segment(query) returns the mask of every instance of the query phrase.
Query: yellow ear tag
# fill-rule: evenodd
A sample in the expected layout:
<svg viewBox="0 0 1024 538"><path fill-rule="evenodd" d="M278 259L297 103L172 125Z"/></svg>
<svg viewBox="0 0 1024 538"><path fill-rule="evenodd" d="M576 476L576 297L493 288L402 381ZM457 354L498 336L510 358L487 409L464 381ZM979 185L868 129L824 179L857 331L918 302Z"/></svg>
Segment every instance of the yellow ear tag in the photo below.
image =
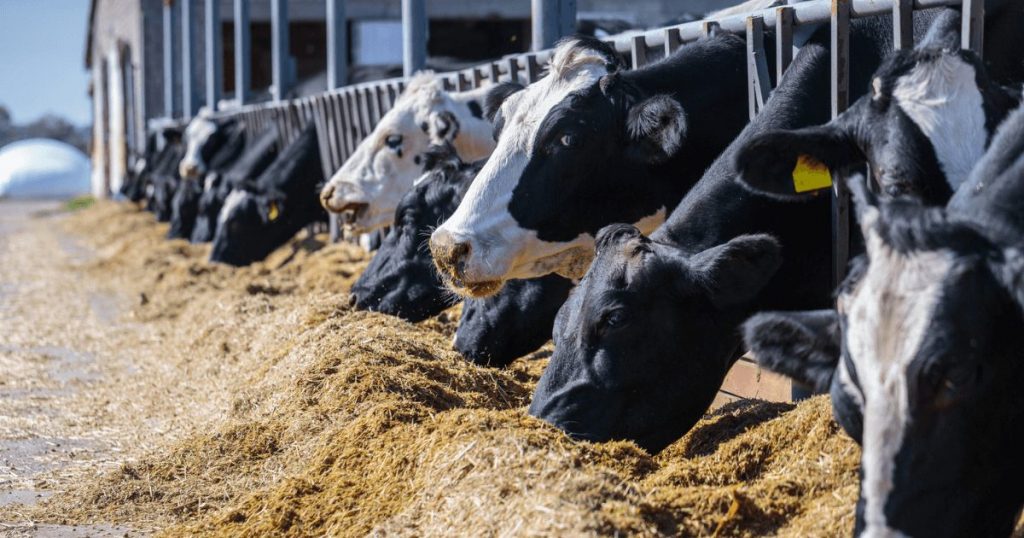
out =
<svg viewBox="0 0 1024 538"><path fill-rule="evenodd" d="M272 222L277 220L279 216L279 210L278 206L276 202L271 202L269 207L268 216L269 221Z"/></svg>
<svg viewBox="0 0 1024 538"><path fill-rule="evenodd" d="M800 155L793 171L793 183L795 192L800 193L827 188L832 186L833 182L828 167L809 156L805 155Z"/></svg>

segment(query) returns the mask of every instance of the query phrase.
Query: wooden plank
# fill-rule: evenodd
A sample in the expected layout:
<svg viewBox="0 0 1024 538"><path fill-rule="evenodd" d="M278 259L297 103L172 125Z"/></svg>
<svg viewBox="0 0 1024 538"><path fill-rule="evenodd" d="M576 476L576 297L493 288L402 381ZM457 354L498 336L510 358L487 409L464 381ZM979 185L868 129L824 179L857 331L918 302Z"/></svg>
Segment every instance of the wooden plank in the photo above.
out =
<svg viewBox="0 0 1024 538"><path fill-rule="evenodd" d="M753 398L771 401L791 401L792 382L787 378L763 369L756 363L744 358L737 361L730 370L722 384L721 390L736 395L746 398Z"/></svg>

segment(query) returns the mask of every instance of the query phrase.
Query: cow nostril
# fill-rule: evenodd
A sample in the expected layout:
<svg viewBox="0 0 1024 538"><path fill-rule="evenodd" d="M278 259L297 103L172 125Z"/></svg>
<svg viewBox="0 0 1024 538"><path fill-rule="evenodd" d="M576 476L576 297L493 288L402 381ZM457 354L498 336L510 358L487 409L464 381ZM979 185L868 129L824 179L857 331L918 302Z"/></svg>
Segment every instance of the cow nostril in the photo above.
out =
<svg viewBox="0 0 1024 538"><path fill-rule="evenodd" d="M320 200L322 205L325 209L330 210L329 204L335 190L334 186L328 185L323 188L320 195Z"/></svg>

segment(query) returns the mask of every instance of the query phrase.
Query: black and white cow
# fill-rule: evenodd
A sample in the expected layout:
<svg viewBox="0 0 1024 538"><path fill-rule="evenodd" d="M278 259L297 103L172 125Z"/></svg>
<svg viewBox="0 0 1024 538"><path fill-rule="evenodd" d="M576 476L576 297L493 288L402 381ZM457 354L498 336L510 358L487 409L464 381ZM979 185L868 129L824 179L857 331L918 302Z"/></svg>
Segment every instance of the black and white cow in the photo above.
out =
<svg viewBox="0 0 1024 538"><path fill-rule="evenodd" d="M859 257L839 292L835 310L761 313L745 323L745 341L761 364L820 390L830 390L836 419L862 447L860 494L856 514L856 534L868 536L1010 536L1024 505L1024 465L1018 456L1024 439L1024 330L1024 115L1021 108L1002 127L988 152L946 208L929 207L906 200L882 201L860 181L851 181L857 215L866 244L866 256Z"/></svg>
<svg viewBox="0 0 1024 538"><path fill-rule="evenodd" d="M153 127L147 135L145 152L142 158L137 160L128 181L123 183L120 193L133 202L139 202L150 197L152 193L152 177L157 171L164 172L168 162L175 150L172 146L180 145L183 134L183 128L179 123L167 120Z"/></svg>
<svg viewBox="0 0 1024 538"><path fill-rule="evenodd" d="M245 149L229 168L221 173L207 174L203 191L198 201L197 214L190 241L196 243L212 241L216 231L218 216L225 200L233 188L242 187L247 183L254 182L271 164L278 156L279 135L276 126L271 126L254 139L247 139Z"/></svg>
<svg viewBox="0 0 1024 538"><path fill-rule="evenodd" d="M387 112L344 164L325 185L320 196L325 209L342 215L345 223L354 233L368 233L389 225L399 203L424 171L424 154L431 145L450 143L465 162L474 162L486 158L494 147L491 125L483 116L484 89L453 93L444 91L441 78L428 71L413 77L393 108Z"/></svg>
<svg viewBox="0 0 1024 538"><path fill-rule="evenodd" d="M183 140L180 135L172 131L167 131L167 144L159 157L147 179L145 188L147 203L147 208L153 212L159 222L166 222L170 220L172 215L172 200L178 184L181 180L178 169L178 164L185 151Z"/></svg>
<svg viewBox="0 0 1024 538"><path fill-rule="evenodd" d="M394 219L395 224L367 268L352 287L352 301L356 308L382 312L415 322L436 315L461 299L446 289L435 269L427 246L430 230L451 215L482 165L462 163L450 145L435 147L425 153L427 172L399 204ZM512 281L497 295L483 299L466 299L454 343L455 349L472 362L494 366L506 366L516 359L538 348L550 339L550 328L558 309L571 288L571 282L555 274L537 279Z"/></svg>
<svg viewBox="0 0 1024 538"><path fill-rule="evenodd" d="M807 195L799 193L792 174L799 158L809 158L834 170L844 170L868 162L879 191L890 197L911 196L932 204L943 204L966 179L975 163L980 159L995 129L1020 100L1020 90L1006 88L993 81L979 58L973 52L960 49L960 17L951 12L932 26L931 34L915 49L897 52L884 63L872 79L871 91L835 119L824 125L793 130L768 132L754 138L738 153L738 167L744 181L756 189L785 197Z"/></svg>
<svg viewBox="0 0 1024 538"><path fill-rule="evenodd" d="M594 236L603 225L617 221L634 222L647 233L654 229L747 122L745 45L742 39L723 34L683 46L669 59L632 71L624 71L621 59L609 45L592 39L570 37L555 48L547 77L521 90L501 84L491 92L488 109L493 112L497 147L454 214L433 233L430 244L437 266L458 293L479 298L495 293L507 279L536 277L555 272L570 277L581 277L593 254Z"/></svg>
<svg viewBox="0 0 1024 538"><path fill-rule="evenodd" d="M167 238L191 239L199 210L200 197L218 181L220 175L226 172L241 155L246 143L246 135L243 124L238 121L223 121L215 123L208 120L210 124L216 126L215 131L203 131L206 141L200 144L194 139L188 139L190 131L195 134L193 127L197 120L193 120L186 132L186 154L181 163L192 159L196 160L196 164L179 164L179 171L188 170L190 175L182 177L172 201L172 216Z"/></svg>
<svg viewBox="0 0 1024 538"><path fill-rule="evenodd" d="M575 436L589 440L631 439L649 451L658 451L687 432L709 407L729 368L742 352L738 328L751 313L767 308L819 308L827 305L831 295L831 241L829 196L821 194L789 202L752 193L737 180L735 155L751 138L768 131L826 123L829 113L830 63L827 50L821 43L828 35L818 35L802 48L763 110L720 157L674 211L668 222L649 237L632 225L613 225L602 230L597 237L597 257L582 281L559 312L554 331L555 352L538 385L529 411ZM891 21L886 17L853 20L851 24L851 89L866 90L874 72L891 49ZM914 30L923 35L934 10L918 14Z"/></svg>
<svg viewBox="0 0 1024 538"><path fill-rule="evenodd" d="M401 200L394 214L394 224L368 266L351 289L352 300L357 308L385 313L414 322L431 317L458 302L459 298L448 291L436 273L427 245L430 231L453 212L483 163L465 163L456 155L453 146L433 146L422 154L427 171Z"/></svg>
<svg viewBox="0 0 1024 538"><path fill-rule="evenodd" d="M310 124L252 184L234 188L227 197L219 215L210 260L240 266L261 260L290 239L305 226L314 222L326 221L326 214L320 206L318 198L319 186L324 180L315 126Z"/></svg>

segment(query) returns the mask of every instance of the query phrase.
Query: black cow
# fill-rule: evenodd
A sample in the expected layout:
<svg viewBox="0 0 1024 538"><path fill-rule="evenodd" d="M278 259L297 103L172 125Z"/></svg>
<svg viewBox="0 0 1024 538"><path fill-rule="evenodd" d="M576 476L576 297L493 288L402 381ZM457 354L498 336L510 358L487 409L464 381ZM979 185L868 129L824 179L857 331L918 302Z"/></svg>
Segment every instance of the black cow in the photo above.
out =
<svg viewBox="0 0 1024 538"><path fill-rule="evenodd" d="M468 164L461 161L452 147L434 146L425 155L426 173L402 199L395 213L394 225L368 267L352 287L352 301L357 308L385 313L415 322L436 315L461 299L447 290L435 270L427 245L430 229L453 212L483 163ZM455 348L472 362L502 367L539 347L550 338L550 328L557 310L571 289L571 282L554 274L543 278L512 282L495 296L484 299L470 299L465 302L455 341Z"/></svg>
<svg viewBox="0 0 1024 538"><path fill-rule="evenodd" d="M147 201L147 208L155 214L158 221L163 222L170 221L172 214L172 201L174 194L181 179L178 170L178 164L185 152L185 148L181 135L175 131L168 131L165 137L168 143L160 153L152 170L146 177L144 190Z"/></svg>
<svg viewBox="0 0 1024 538"><path fill-rule="evenodd" d="M819 34L803 47L765 107L683 200L666 224L648 238L633 226L619 225L603 228L597 239L597 256L584 279L559 312L554 331L555 352L535 392L530 412L577 437L591 440L632 439L649 451L658 451L690 429L711 403L729 368L740 354L739 324L753 312L766 308L810 308L827 306L830 296L831 239L828 196L821 195L791 203L753 194L736 180L735 155L753 136L773 130L825 123L829 112L830 64L827 50L820 43L828 36ZM853 20L851 24L851 89L867 89L872 74L891 49L891 21L886 17ZM934 10L917 15L914 30L923 35Z"/></svg>
<svg viewBox="0 0 1024 538"><path fill-rule="evenodd" d="M242 187L247 183L255 181L274 161L278 157L279 134L276 126L271 126L254 139L247 139L247 144L241 156L224 172L208 175L203 191L199 199L195 223L190 242L197 243L212 241L217 227L218 216L225 200L233 188Z"/></svg>
<svg viewBox="0 0 1024 538"><path fill-rule="evenodd" d="M484 162L465 163L460 160L452 147L433 146L424 155L424 167L426 172L402 198L395 212L394 223L368 266L350 290L356 308L386 313L414 322L431 317L458 302L459 298L448 292L436 273L427 245L431 229L451 215Z"/></svg>
<svg viewBox="0 0 1024 538"><path fill-rule="evenodd" d="M187 151L179 167L179 174L185 170L190 171L190 175L186 176L179 183L172 202L172 216L168 233L168 238L190 239L193 233L198 212L200 199L206 189L211 187L217 182L219 175L225 173L240 156L246 144L246 136L243 123L233 120L209 123L216 129L206 133L202 142L187 139L192 124L186 132ZM194 163L189 163L191 149L198 148L192 154L193 158L197 155L201 157Z"/></svg>
<svg viewBox="0 0 1024 538"><path fill-rule="evenodd" d="M310 124L252 184L233 189L227 197L219 215L210 260L240 266L261 260L290 239L306 225L320 221L326 221L326 214L319 203L318 187L324 180L315 126Z"/></svg>
<svg viewBox="0 0 1024 538"><path fill-rule="evenodd" d="M488 95L487 111L494 119L498 145L454 214L432 234L431 247L437 265L456 292L476 297L494 294L507 279L536 277L554 272L571 277L581 277L593 254L593 235L605 224L618 221L635 222L646 232L653 230L747 122L745 45L742 39L726 34L685 45L668 59L633 71L623 71L623 62L609 45L589 38L569 38L556 47L546 77L522 90L501 84Z"/></svg>
<svg viewBox="0 0 1024 538"><path fill-rule="evenodd" d="M906 200L882 201L860 181L851 181L858 220L866 241L867 255L859 257L839 292L836 310L760 313L744 325L745 340L761 364L820 390L831 390L835 418L862 447L861 484L856 514L856 534L928 536L1009 536L1024 505L1024 466L1018 457L1024 438L1024 330L1024 166L1024 109L1017 110L1000 129L993 145L946 208L929 207Z"/></svg>
<svg viewBox="0 0 1024 538"><path fill-rule="evenodd" d="M753 138L738 155L738 166L743 179L755 189L786 197L799 196L808 188L793 180L793 172L800 158L823 164L834 170L843 170L868 162L879 190L888 197L913 196L931 204L945 203L981 157L995 129L1020 100L1020 90L1006 88L993 81L981 61L973 52L960 49L960 16L950 11L933 25L930 35L916 49L897 52L886 61L872 79L871 91L835 119L824 125L793 130L768 132Z"/></svg>

